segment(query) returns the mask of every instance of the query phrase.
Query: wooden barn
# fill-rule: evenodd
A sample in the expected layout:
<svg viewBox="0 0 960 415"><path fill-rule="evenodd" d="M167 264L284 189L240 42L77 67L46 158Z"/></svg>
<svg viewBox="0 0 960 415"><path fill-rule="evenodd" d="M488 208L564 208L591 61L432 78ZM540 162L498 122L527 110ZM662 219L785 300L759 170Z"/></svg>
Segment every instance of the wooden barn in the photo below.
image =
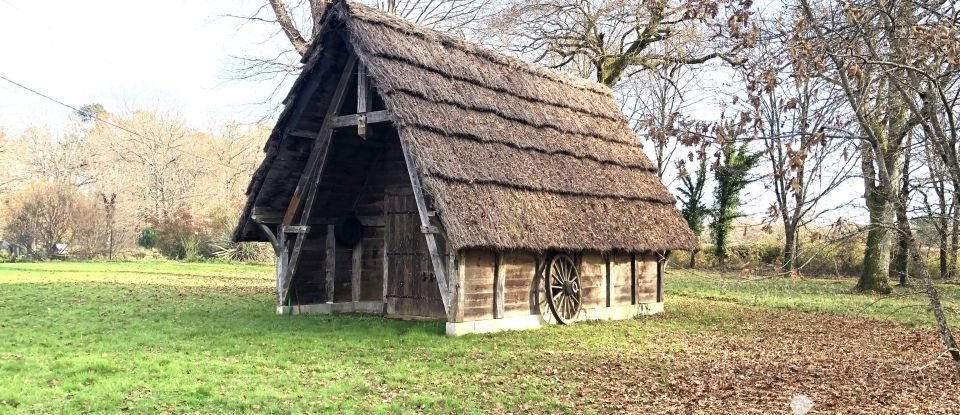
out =
<svg viewBox="0 0 960 415"><path fill-rule="evenodd" d="M398 317L447 319L447 334L519 329L591 319L624 319L663 310L663 266L669 251L695 247L693 236L606 87L508 57L407 22L359 4L338 0L327 10L322 27L265 148L266 155L248 187L248 200L234 236L237 241L270 241L277 251L278 313L364 312Z"/></svg>

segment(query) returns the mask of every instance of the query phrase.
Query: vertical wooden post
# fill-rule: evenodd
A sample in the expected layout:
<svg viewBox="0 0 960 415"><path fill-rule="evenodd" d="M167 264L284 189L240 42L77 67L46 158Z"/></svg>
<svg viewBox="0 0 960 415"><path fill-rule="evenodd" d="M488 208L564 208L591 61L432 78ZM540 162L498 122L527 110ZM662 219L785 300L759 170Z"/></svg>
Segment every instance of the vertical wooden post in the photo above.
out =
<svg viewBox="0 0 960 415"><path fill-rule="evenodd" d="M665 257L658 254L657 262L656 275L656 302L664 302L664 294L663 277L665 262Z"/></svg>
<svg viewBox="0 0 960 415"><path fill-rule="evenodd" d="M369 90L366 69L363 64L358 64L357 69L357 114L361 114L357 124L357 133L362 138L367 139L366 114L371 109L371 103L368 96L368 92Z"/></svg>
<svg viewBox="0 0 960 415"><path fill-rule="evenodd" d="M283 302L285 299L285 294L283 291L285 287L286 268L288 261L288 251L286 239L286 234L282 231L277 235L278 241L277 247L279 251L277 257L277 298L278 306L284 306Z"/></svg>
<svg viewBox="0 0 960 415"><path fill-rule="evenodd" d="M363 256L362 237L353 248L352 253L351 285L352 297L352 301L355 303L360 301L362 273L362 254Z"/></svg>
<svg viewBox="0 0 960 415"><path fill-rule="evenodd" d="M637 273L637 258L635 253L632 253L630 257L631 265L631 304L636 306L637 302L637 282L638 278Z"/></svg>
<svg viewBox="0 0 960 415"><path fill-rule="evenodd" d="M611 255L605 255L605 267L606 295L606 307L610 307L612 303L611 299L612 295L612 284L611 271L612 273L611 264Z"/></svg>
<svg viewBox="0 0 960 415"><path fill-rule="evenodd" d="M387 296L389 291L389 257L388 253L390 249L389 242L391 238L390 230L391 226L388 213L387 213L390 207L386 205L386 198L385 196L384 215L384 237L382 261L383 275L382 282L382 286L383 311L384 315L389 314L388 305L388 300Z"/></svg>
<svg viewBox="0 0 960 415"><path fill-rule="evenodd" d="M453 302L452 309L448 316L448 321L453 322L462 322L464 319L464 313L465 299L464 295L465 273L465 256L462 251L456 253L455 266L455 282L453 285Z"/></svg>
<svg viewBox="0 0 960 415"><path fill-rule="evenodd" d="M326 262L325 285L327 297L327 303L334 304L334 288L336 265L336 242L334 232L334 225L330 224L327 228L326 243Z"/></svg>
<svg viewBox="0 0 960 415"><path fill-rule="evenodd" d="M504 256L502 252L498 251L496 254L495 264L494 287L494 304L493 317L496 319L500 319L504 317L505 303L505 275Z"/></svg>

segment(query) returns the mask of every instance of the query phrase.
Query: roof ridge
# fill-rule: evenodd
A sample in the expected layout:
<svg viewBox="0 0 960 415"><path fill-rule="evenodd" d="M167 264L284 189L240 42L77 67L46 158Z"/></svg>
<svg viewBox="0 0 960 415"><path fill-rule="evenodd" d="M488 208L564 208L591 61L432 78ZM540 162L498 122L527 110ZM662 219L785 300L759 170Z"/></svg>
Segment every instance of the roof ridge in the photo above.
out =
<svg viewBox="0 0 960 415"><path fill-rule="evenodd" d="M557 70L544 67L514 56L510 56L472 42L466 41L408 21L399 17L353 1L344 0L337 3L337 6L347 8L346 15L369 24L375 24L383 26L428 40L435 40L444 45L456 48L484 59L492 63L514 69L523 70L531 74L568 86L607 97L612 97L612 89L598 82L573 76Z"/></svg>

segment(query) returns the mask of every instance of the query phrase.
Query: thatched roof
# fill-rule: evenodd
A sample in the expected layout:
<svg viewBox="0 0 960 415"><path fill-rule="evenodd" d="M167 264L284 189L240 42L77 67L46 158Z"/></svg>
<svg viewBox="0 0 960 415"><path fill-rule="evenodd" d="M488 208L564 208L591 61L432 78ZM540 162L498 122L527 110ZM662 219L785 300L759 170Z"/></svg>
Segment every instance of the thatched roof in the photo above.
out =
<svg viewBox="0 0 960 415"><path fill-rule="evenodd" d="M351 2L337 2L330 8L327 25L336 25L368 71L374 87L382 97L400 137L409 147L427 194L431 196L452 246L544 250L550 249L647 251L694 248L695 239L675 207L675 199L660 181L650 160L644 155L636 137L605 86L553 71L420 27L386 13ZM246 221L238 228L237 239L253 239L245 234ZM255 178L248 193L254 198L260 190ZM283 116L276 130L282 130ZM307 61L308 68L318 63Z"/></svg>

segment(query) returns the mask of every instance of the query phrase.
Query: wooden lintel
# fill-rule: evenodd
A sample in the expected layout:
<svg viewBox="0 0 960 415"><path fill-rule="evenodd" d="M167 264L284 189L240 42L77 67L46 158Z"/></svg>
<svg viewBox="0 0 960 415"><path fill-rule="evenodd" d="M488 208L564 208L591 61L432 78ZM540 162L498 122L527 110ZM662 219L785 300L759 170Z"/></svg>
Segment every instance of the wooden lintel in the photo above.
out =
<svg viewBox="0 0 960 415"><path fill-rule="evenodd" d="M435 233L424 233L433 269L439 288L442 303L443 303L445 313L449 320L450 314L450 301L451 293L449 287L449 281L446 276L444 261L439 251ZM407 143L401 137L400 142L412 188L422 229L433 226L428 212L418 171L410 153Z"/></svg>
<svg viewBox="0 0 960 415"><path fill-rule="evenodd" d="M426 225L428 226L422 226L421 228L421 232L425 234L436 234L440 233L439 227L431 225Z"/></svg>
<svg viewBox="0 0 960 415"><path fill-rule="evenodd" d="M389 115L386 110L382 110L378 111L374 111L354 114L341 115L336 117L333 124L335 128L360 125L361 120L366 124L376 124L390 121Z"/></svg>
<svg viewBox="0 0 960 415"><path fill-rule="evenodd" d="M265 225L281 224L283 218L278 214L272 214L264 213L257 215L258 214L250 215L254 223ZM384 219L382 215L365 215L356 217L360 222L362 226L369 227L384 227ZM312 216L307 222L308 225L326 225L338 223L340 219L332 217L320 217Z"/></svg>
<svg viewBox="0 0 960 415"><path fill-rule="evenodd" d="M283 226L283 233L289 233L304 234L309 233L311 229L310 226L302 225L291 225L287 226Z"/></svg>

